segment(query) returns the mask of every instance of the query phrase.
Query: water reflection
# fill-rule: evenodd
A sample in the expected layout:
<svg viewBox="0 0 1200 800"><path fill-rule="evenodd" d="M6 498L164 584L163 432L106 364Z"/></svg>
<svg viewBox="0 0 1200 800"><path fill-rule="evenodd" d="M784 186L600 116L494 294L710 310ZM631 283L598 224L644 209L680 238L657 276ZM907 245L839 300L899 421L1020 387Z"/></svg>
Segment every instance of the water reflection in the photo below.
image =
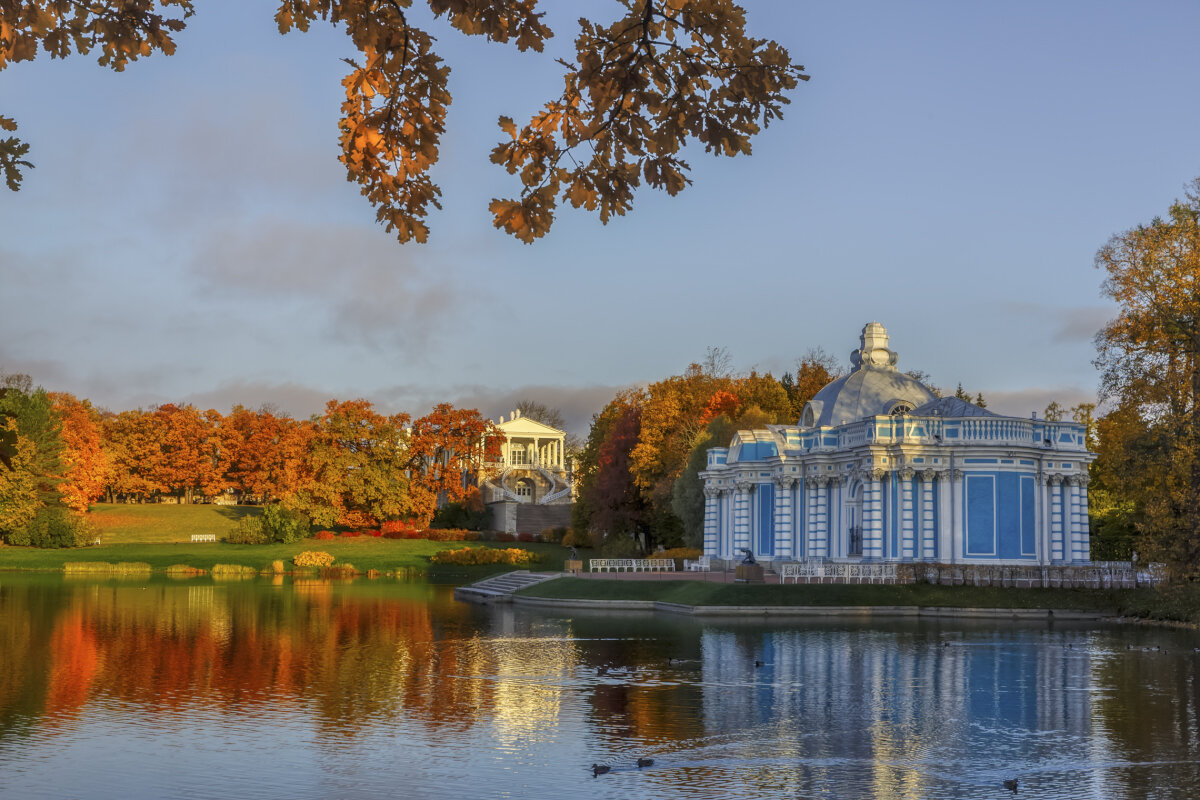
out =
<svg viewBox="0 0 1200 800"><path fill-rule="evenodd" d="M293 797L487 796L560 797L567 792L597 797L1001 797L1003 779L1020 776L1022 793L1040 797L1192 797L1200 795L1196 634L1179 631L995 624L809 622L789 625L701 624L687 618L580 613L569 616L457 604L446 587L357 581L86 581L4 576L0 586L0 796L175 797L213 794L213 780L236 781L240 792ZM613 764L614 772L594 780L587 768L594 762ZM637 756L655 757L655 766L638 771Z"/></svg>

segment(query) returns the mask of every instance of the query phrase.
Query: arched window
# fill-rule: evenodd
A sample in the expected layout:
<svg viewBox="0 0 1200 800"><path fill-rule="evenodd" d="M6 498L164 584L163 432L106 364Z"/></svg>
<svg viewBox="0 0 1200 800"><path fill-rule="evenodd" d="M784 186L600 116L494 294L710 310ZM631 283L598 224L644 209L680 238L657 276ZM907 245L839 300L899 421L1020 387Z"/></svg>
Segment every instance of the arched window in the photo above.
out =
<svg viewBox="0 0 1200 800"><path fill-rule="evenodd" d="M801 423L803 427L813 427L815 422L815 417L811 405L806 405L802 417L802 421Z"/></svg>
<svg viewBox="0 0 1200 800"><path fill-rule="evenodd" d="M522 479L517 483L516 492L517 496L523 498L533 498L533 483L527 479Z"/></svg>
<svg viewBox="0 0 1200 800"><path fill-rule="evenodd" d="M893 416L904 416L909 414L913 410L913 406L911 404L904 402L899 402L890 409L889 414Z"/></svg>

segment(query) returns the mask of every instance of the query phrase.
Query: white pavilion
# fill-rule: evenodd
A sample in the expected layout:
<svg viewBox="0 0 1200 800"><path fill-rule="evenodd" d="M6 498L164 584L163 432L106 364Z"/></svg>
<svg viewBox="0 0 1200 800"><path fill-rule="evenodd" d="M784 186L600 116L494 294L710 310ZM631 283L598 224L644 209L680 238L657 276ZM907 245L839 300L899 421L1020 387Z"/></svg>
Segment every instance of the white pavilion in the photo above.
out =
<svg viewBox="0 0 1200 800"><path fill-rule="evenodd" d="M919 562L1034 566L1089 563L1087 465L1096 457L1087 451L1084 425L1002 416L954 397L939 398L918 380L898 370L885 327L873 321L862 328L859 348L851 354L852 372L825 386L806 406L798 425L772 425L763 430L739 430L729 447L709 449L706 470L701 473L705 492L704 554L732 560L749 548L759 559L780 561Z"/></svg>

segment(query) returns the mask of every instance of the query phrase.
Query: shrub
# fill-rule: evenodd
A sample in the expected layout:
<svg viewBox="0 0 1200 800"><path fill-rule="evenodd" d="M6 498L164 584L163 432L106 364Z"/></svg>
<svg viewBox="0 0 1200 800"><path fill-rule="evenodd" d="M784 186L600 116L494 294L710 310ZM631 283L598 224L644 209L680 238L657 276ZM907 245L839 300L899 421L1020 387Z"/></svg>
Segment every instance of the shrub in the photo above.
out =
<svg viewBox="0 0 1200 800"><path fill-rule="evenodd" d="M251 576L256 575L258 571L253 567L243 565L225 564L215 564L211 570L212 577L247 576Z"/></svg>
<svg viewBox="0 0 1200 800"><path fill-rule="evenodd" d="M285 508L280 504L276 503L265 507L262 515L263 529L268 541L283 543L292 543L307 537L311 529L311 524L307 516L297 511Z"/></svg>
<svg viewBox="0 0 1200 800"><path fill-rule="evenodd" d="M316 532L313 538L319 540L331 540L336 538L336 534L334 532L326 530L322 530Z"/></svg>
<svg viewBox="0 0 1200 800"><path fill-rule="evenodd" d="M32 520L22 527L9 532L7 536L8 543L12 545L46 548L61 548L80 547L89 544L95 537L89 522L81 516L62 506L43 506L37 510Z"/></svg>
<svg viewBox="0 0 1200 800"><path fill-rule="evenodd" d="M654 553L650 557L658 559L699 559L703 554L701 549L695 548L677 547Z"/></svg>
<svg viewBox="0 0 1200 800"><path fill-rule="evenodd" d="M499 542L514 542L517 538L513 535L506 532L496 532L492 540Z"/></svg>
<svg viewBox="0 0 1200 800"><path fill-rule="evenodd" d="M594 547L591 538L586 531L577 531L567 528L560 542L563 547Z"/></svg>
<svg viewBox="0 0 1200 800"><path fill-rule="evenodd" d="M66 562L63 566L64 573L86 573L95 572L133 574L149 574L152 569L148 563L140 562L122 562L114 564L107 562Z"/></svg>
<svg viewBox="0 0 1200 800"><path fill-rule="evenodd" d="M545 542L560 543L567 533L569 529L565 527L560 526L558 527L547 527L541 531L541 540Z"/></svg>
<svg viewBox="0 0 1200 800"><path fill-rule="evenodd" d="M270 540L264 527L263 520L260 516L245 516L240 519L226 537L226 542L234 544L267 544Z"/></svg>
<svg viewBox="0 0 1200 800"><path fill-rule="evenodd" d="M481 538L481 533L478 531L473 531L469 530L465 532L464 541L471 541L469 542L479 541Z"/></svg>
<svg viewBox="0 0 1200 800"><path fill-rule="evenodd" d="M360 531L346 531L340 534L340 538L355 538L363 536Z"/></svg>
<svg viewBox="0 0 1200 800"><path fill-rule="evenodd" d="M527 532L519 532L517 535L516 540L523 543L530 543L534 541L534 534Z"/></svg>
<svg viewBox="0 0 1200 800"><path fill-rule="evenodd" d="M530 551L516 548L499 549L495 548L478 547L439 551L431 557L431 563L438 564L469 565L496 564L509 564L517 566L529 566L538 560L536 555Z"/></svg>
<svg viewBox="0 0 1200 800"><path fill-rule="evenodd" d="M285 570L285 566L282 560L277 559L273 561L272 560L271 569L275 574L282 574Z"/></svg>
<svg viewBox="0 0 1200 800"><path fill-rule="evenodd" d="M323 551L302 551L293 557L293 565L300 567L327 567L332 566L335 560L334 556L327 552Z"/></svg>
<svg viewBox="0 0 1200 800"><path fill-rule="evenodd" d="M607 558L635 558L641 556L641 547L631 536L617 535L609 538L600 548L601 556Z"/></svg>
<svg viewBox="0 0 1200 800"><path fill-rule="evenodd" d="M176 564L167 567L165 571L169 575L201 575L205 573L204 569L195 568L185 564Z"/></svg>
<svg viewBox="0 0 1200 800"><path fill-rule="evenodd" d="M468 532L463 529L437 529L431 528L421 533L422 538L426 538L430 541L465 541Z"/></svg>
<svg viewBox="0 0 1200 800"><path fill-rule="evenodd" d="M485 506L481 508L472 508L470 504L462 502L451 502L436 511L430 524L431 528L463 529L480 530L490 525L492 521L491 509Z"/></svg>

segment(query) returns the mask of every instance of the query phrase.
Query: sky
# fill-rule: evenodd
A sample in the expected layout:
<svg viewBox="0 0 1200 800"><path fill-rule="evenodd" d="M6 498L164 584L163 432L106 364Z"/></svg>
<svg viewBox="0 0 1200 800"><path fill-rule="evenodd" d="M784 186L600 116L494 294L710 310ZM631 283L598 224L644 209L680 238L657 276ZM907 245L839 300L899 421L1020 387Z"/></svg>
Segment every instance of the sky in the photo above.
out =
<svg viewBox="0 0 1200 800"><path fill-rule="evenodd" d="M517 196L518 182L488 160L501 114L524 120L562 88L555 57L569 55L580 15L607 22L620 12L611 0L542 0L555 36L541 56L458 34L438 19L428 23L450 68L453 99L435 179L444 190L427 245L401 244L374 223L374 211L336 161L341 80L355 51L343 31L328 25L280 37L270 2L204 0L169 58L157 54L115 74L86 56L14 64L0 72L0 114L16 118L35 165L16 194L0 188L0 369L115 410L173 402L218 409L270 403L299 417L319 412L327 399L367 398L383 411L421 415L443 400L499 417L526 397L560 409L576 434L618 389L678 374L712 347L726 347L737 369L783 372L816 346L846 362L866 321L887 325L901 369L921 369L943 388L983 392L993 410L1016 415L1096 399L1093 335L1115 314L1092 258L1109 237L1163 214L1200 170L1200 2L823 3L744 0L751 35L778 40L813 78L793 91L784 117L754 139L752 156L731 159L689 150L694 184L677 197L642 189L630 214L604 225L587 212L561 208L551 234L528 246L493 228L487 206L492 198Z"/></svg>

